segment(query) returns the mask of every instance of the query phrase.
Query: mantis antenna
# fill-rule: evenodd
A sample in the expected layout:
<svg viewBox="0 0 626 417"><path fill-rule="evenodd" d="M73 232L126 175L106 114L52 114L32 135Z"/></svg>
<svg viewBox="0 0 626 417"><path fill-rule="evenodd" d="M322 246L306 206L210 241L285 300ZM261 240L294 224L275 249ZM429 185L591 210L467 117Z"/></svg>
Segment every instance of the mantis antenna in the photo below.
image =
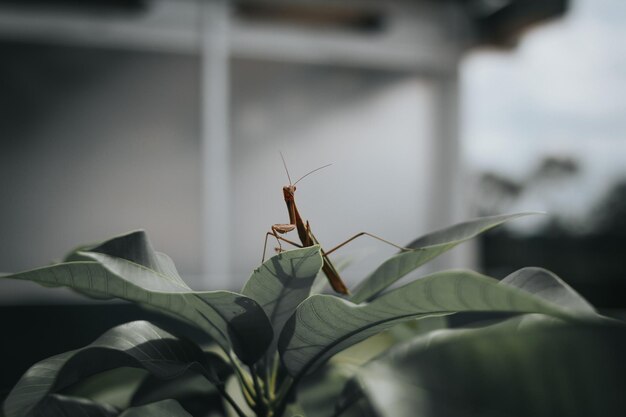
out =
<svg viewBox="0 0 626 417"><path fill-rule="evenodd" d="M301 177L294 183L292 183L290 176L285 159L282 153L283 152L279 152L284 167L289 181L290 186L291 185L295 185L300 181L309 175L315 172L332 165L333 164L328 164L315 169L307 173Z"/></svg>
<svg viewBox="0 0 626 417"><path fill-rule="evenodd" d="M279 152L284 167L289 181L289 184L292 185L289 173L286 162L282 153L283 152Z"/></svg>
<svg viewBox="0 0 626 417"><path fill-rule="evenodd" d="M328 164L321 167L315 169L309 172L298 179L293 185L295 185L300 181L309 175L315 172L332 165L333 164Z"/></svg>

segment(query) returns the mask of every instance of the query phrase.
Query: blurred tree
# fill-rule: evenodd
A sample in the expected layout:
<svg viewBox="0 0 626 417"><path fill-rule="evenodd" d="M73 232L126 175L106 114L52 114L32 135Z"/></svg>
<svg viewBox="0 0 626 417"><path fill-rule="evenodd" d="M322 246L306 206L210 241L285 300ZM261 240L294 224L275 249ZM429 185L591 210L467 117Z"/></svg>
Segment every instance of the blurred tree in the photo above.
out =
<svg viewBox="0 0 626 417"><path fill-rule="evenodd" d="M598 234L606 234L626 236L626 180L623 180L613 185L603 198L597 203L596 207L592 212L592 217L594 220L594 232Z"/></svg>

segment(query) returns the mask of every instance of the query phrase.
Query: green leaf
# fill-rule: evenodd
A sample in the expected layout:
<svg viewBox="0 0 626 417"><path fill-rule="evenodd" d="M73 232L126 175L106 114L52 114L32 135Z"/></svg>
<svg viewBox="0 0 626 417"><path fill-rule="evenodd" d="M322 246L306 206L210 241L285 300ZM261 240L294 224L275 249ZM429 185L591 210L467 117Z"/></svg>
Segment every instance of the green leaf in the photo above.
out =
<svg viewBox="0 0 626 417"><path fill-rule="evenodd" d="M141 368L125 367L117 367L82 379L77 383L63 390L64 395L88 399L101 404L107 404L119 410L124 409L130 405L133 394L143 382L143 381L151 375L145 370Z"/></svg>
<svg viewBox="0 0 626 417"><path fill-rule="evenodd" d="M130 408L118 416L120 417L192 417L177 401L169 399L158 402L137 407Z"/></svg>
<svg viewBox="0 0 626 417"><path fill-rule="evenodd" d="M173 380L163 380L150 376L148 376L133 394L131 405L135 407L168 399L174 399L187 410L194 415L210 415L211 412L223 409L223 399L219 390L216 386L210 383L200 375L188 373Z"/></svg>
<svg viewBox="0 0 626 417"><path fill-rule="evenodd" d="M118 410L106 404L98 403L88 399L74 397L58 394L52 394L45 398L37 409L32 415L34 417L74 417L78 416L85 417L115 417L119 415Z"/></svg>
<svg viewBox="0 0 626 417"><path fill-rule="evenodd" d="M360 414L381 417L440 417L444 416L467 417L499 416L516 417L549 417L553 416L582 417L594 416L613 417L623 416L626 405L625 387L626 363L622 358L626 347L626 331L624 327L606 322L576 324L539 320L525 321L514 319L501 324L480 329L439 331L398 347L362 368L344 392L341 409L351 409L353 404L361 408ZM367 413L363 408L367 402Z"/></svg>
<svg viewBox="0 0 626 417"><path fill-rule="evenodd" d="M261 305L271 322L277 339L285 323L295 310L298 305L310 295L312 285L323 263L319 246L315 246L284 252L271 258L255 270L243 288L242 294L251 298Z"/></svg>
<svg viewBox="0 0 626 417"><path fill-rule="evenodd" d="M246 364L252 364L262 357L273 338L273 331L270 323L262 308L252 299L230 291L214 291L198 292L190 290L179 277L170 259L153 251L143 232L134 232L106 242L88 251L77 252L82 258L92 260L63 263L11 275L3 278L28 280L50 286L65 286L101 297L111 296L153 307L158 310L187 320L205 331L227 352L232 348L237 356Z"/></svg>
<svg viewBox="0 0 626 417"><path fill-rule="evenodd" d="M510 220L536 213L521 213L517 214L484 217L461 223L452 226L420 237L406 246L416 250L401 252L383 262L376 270L366 277L362 283L356 287L350 300L356 303L369 301L405 275L458 245L477 236L482 233L503 223Z"/></svg>
<svg viewBox="0 0 626 417"><path fill-rule="evenodd" d="M206 376L211 376L201 364L203 360L203 352L191 342L181 340L145 321L134 321L109 330L88 346L51 357L35 364L21 378L9 394L4 404L5 417L22 417L37 415L38 405L47 398L48 394L60 391L69 387L86 377L111 369L126 366L145 369L159 378L174 378L184 373L189 369L194 369Z"/></svg>
<svg viewBox="0 0 626 417"><path fill-rule="evenodd" d="M65 257L64 262L90 261L93 260L84 254L84 252L95 252L121 258L159 272L165 277L170 280L177 283L186 288L187 286L179 275L173 262L167 255L155 251L144 230L139 230L122 235L99 244L82 245L72 251ZM98 293L94 293L84 289L73 288L73 290L84 295L97 299L109 299L113 297Z"/></svg>
<svg viewBox="0 0 626 417"><path fill-rule="evenodd" d="M89 256L84 256L83 252L92 252L99 253L126 260L132 263L138 264L156 272L168 280L185 288L190 289L179 275L173 262L168 256L162 253L155 251L145 231L141 230L115 237L97 245L81 246L65 257L65 261L68 262L72 261L89 260Z"/></svg>
<svg viewBox="0 0 626 417"><path fill-rule="evenodd" d="M536 267L527 267L516 271L504 278L501 282L505 284L519 288L525 291L568 309L576 310L591 313L595 313L594 307L555 274L545 269Z"/></svg>
<svg viewBox="0 0 626 417"><path fill-rule="evenodd" d="M334 296L322 295L311 296L300 305L285 326L278 345L282 361L289 373L297 379L339 351L398 323L412 319L435 315L441 315L464 311L531 313L543 313L566 319L573 317L574 313L559 306L505 284L501 284L496 280L471 271L445 271L426 276L383 295L368 304L356 304ZM583 312L575 313L587 317Z"/></svg>
<svg viewBox="0 0 626 417"><path fill-rule="evenodd" d="M203 353L199 348L190 342L178 339L146 321L136 321L116 327L106 332L88 346L51 357L32 366L22 377L9 394L4 404L5 417L21 417L47 415L40 410L51 408L43 406L49 394L58 392L71 386L84 378L107 370L125 366L145 369L159 378L174 378L192 369L210 377L202 365Z"/></svg>

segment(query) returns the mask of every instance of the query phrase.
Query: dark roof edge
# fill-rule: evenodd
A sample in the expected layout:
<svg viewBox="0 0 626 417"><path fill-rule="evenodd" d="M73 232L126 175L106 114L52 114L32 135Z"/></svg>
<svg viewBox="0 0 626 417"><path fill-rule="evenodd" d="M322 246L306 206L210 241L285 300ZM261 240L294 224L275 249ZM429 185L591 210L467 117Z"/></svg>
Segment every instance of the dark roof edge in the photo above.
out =
<svg viewBox="0 0 626 417"><path fill-rule="evenodd" d="M477 46L486 46L509 47L515 46L518 41L527 30L540 23L560 17L568 10L569 0L511 0L502 6L491 10L475 6L481 1L463 1L468 13L472 18L477 36Z"/></svg>

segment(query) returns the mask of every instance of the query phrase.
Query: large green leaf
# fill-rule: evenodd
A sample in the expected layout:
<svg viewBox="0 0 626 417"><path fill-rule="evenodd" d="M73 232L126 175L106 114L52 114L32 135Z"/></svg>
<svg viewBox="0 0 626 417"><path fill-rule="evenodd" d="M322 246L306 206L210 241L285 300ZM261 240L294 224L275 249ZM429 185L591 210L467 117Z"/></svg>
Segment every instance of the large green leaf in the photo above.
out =
<svg viewBox="0 0 626 417"><path fill-rule="evenodd" d="M555 274L545 269L536 267L527 267L516 271L504 278L501 282L505 284L519 288L565 308L591 313L595 313L594 307Z"/></svg>
<svg viewBox="0 0 626 417"><path fill-rule="evenodd" d="M192 369L210 378L214 375L206 369L203 352L194 344L177 338L148 322L136 321L116 327L106 332L88 346L48 358L32 366L22 377L12 390L4 403L5 417L54 416L55 407L47 407L46 402L49 395L63 390L85 378L103 371L125 366L145 369L159 378L174 378ZM77 404L71 403L72 408Z"/></svg>
<svg viewBox="0 0 626 417"><path fill-rule="evenodd" d="M447 251L464 242L477 236L482 233L507 221L536 213L521 213L517 214L484 217L461 223L452 226L420 237L406 246L416 250L401 252L383 262L378 268L364 279L361 284L356 287L351 298L352 302L359 303L370 300L407 274Z"/></svg>
<svg viewBox="0 0 626 417"><path fill-rule="evenodd" d="M613 417L623 416L626 409L626 362L622 359L626 348L626 331L624 326L606 322L575 324L535 319L531 321L514 319L498 325L480 329L439 331L396 348L361 369L357 377L347 388L340 408L348 411L334 415L349 416L354 404L360 416L393 417L473 417L496 416L519 417L549 417L553 416L582 417L594 416Z"/></svg>
<svg viewBox="0 0 626 417"><path fill-rule="evenodd" d="M115 417L119 415L118 410L113 407L106 404L102 404L88 399L68 396L59 394L50 394L39 405L39 406L31 415L34 417L74 417L78 416L85 417Z"/></svg>
<svg viewBox="0 0 626 417"><path fill-rule="evenodd" d="M373 356L379 356L382 352L380 347L383 343L377 341L378 337L386 334L382 333L374 337L369 338L339 353L321 369L326 372L315 372L303 380L304 385L298 391L298 401L307 406L307 410L315 411L312 417L332 415L334 405L339 394L346 381L356 373L357 368L350 374L346 372L342 373L344 383L338 388L342 381L335 378L324 378L320 381L321 376L334 375L332 371L339 365L343 365L340 360L345 357L352 365L355 356L359 356L360 352L368 352L369 361ZM562 307L591 313L595 313L593 307L570 287L553 273L541 268L530 267L521 269L511 274L500 282L508 285L517 287ZM388 330L389 343L385 346L385 350L398 343L416 339L420 335L445 328L446 316L436 316L405 322L395 326ZM363 417L372 415L372 409L366 398L357 398L355 402L351 403L349 409L342 412L341 417L357 416ZM522 321L535 319L534 315L526 315ZM315 378L315 384L310 383L311 378ZM312 397L311 392L317 394ZM547 321L546 316L542 318Z"/></svg>
<svg viewBox="0 0 626 417"><path fill-rule="evenodd" d="M62 391L63 394L73 397L88 399L100 404L107 404L119 410L124 409L130 405L133 394L142 384L144 380L151 376L148 372L141 368L125 367L120 367L104 371L80 380L80 382Z"/></svg>
<svg viewBox="0 0 626 417"><path fill-rule="evenodd" d="M98 297L112 296L150 306L162 312L171 314L189 321L205 331L228 353L231 348L244 363L252 364L262 357L273 338L272 327L262 308L252 299L230 291L214 291L198 292L190 290L179 277L171 260L164 255L154 252L143 232L134 232L106 242L88 251L80 251L69 258L79 257L82 261L67 262L7 276L2 278L28 280L50 286L67 286Z"/></svg>
<svg viewBox="0 0 626 417"><path fill-rule="evenodd" d="M295 313L286 324L279 340L279 350L283 363L290 374L297 378L312 369L337 352L397 323L416 318L460 312L478 311L487 312L542 313L562 318L572 318L574 314L587 317L587 313L571 311L538 297L475 272L458 270L441 272L426 276L383 295L368 304L357 304L330 295L314 295L300 304Z"/></svg>
<svg viewBox="0 0 626 417"><path fill-rule="evenodd" d="M306 411L308 417L325 417L333 415L333 409L346 382L355 375L356 371L363 365L399 343L411 340L420 335L437 329L446 328L446 316L432 316L425 318L404 322L394 326L386 331L366 339L340 352L322 366L302 379L298 387L297 401L301 404Z"/></svg>
<svg viewBox="0 0 626 417"><path fill-rule="evenodd" d="M130 408L118 416L120 417L192 417L177 401L169 399L158 402L136 407Z"/></svg>
<svg viewBox="0 0 626 417"><path fill-rule="evenodd" d="M64 261L69 262L74 261L91 260L83 255L84 252L92 252L105 254L114 257L126 260L135 264L141 265L157 273L162 277L184 288L189 289L178 273L173 261L165 254L155 251L146 233L142 230L138 230L108 240L100 244L94 245L82 246L67 255Z"/></svg>
<svg viewBox="0 0 626 417"><path fill-rule="evenodd" d="M209 379L197 373L187 373L175 379L166 380L150 375L143 379L136 389L132 391L131 406L139 406L170 399L174 399L191 414L201 416L206 416L223 411L224 405L222 395L224 384L212 384ZM233 372L233 368L229 366L219 355L211 352L205 352L204 360L213 371L211 380L226 381Z"/></svg>
<svg viewBox="0 0 626 417"><path fill-rule="evenodd" d="M174 399L192 415L205 416L223 411L224 407L222 395L219 389L205 378L198 374L187 373L183 376L172 380L164 380L156 378L151 375L144 379L140 386L134 391L132 400L130 404L135 407L169 399Z"/></svg>
<svg viewBox="0 0 626 417"><path fill-rule="evenodd" d="M271 322L277 339L285 323L295 310L298 305L310 295L312 285L323 263L319 245L283 252L271 258L255 270L243 288L242 294L251 298L261 305Z"/></svg>

